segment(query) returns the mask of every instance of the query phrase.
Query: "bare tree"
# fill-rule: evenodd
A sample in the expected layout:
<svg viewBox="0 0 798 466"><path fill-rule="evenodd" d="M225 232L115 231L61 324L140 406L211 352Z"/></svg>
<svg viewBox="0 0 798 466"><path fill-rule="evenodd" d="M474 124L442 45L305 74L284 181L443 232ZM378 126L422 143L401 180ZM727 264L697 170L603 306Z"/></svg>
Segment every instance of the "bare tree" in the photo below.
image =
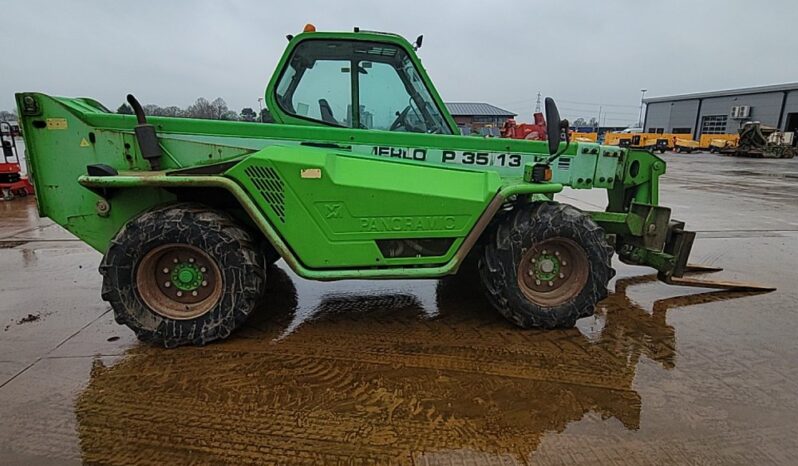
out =
<svg viewBox="0 0 798 466"><path fill-rule="evenodd" d="M225 101L221 98L217 98L211 102L204 98L200 97L194 103L184 110L177 106L162 107L155 104L149 104L142 106L146 115L154 116L177 117L204 119L227 120L238 120L239 116L236 111L229 109ZM124 114L133 114L132 108L128 104L123 104L117 109L117 113ZM254 121L254 111L249 109L252 113Z"/></svg>
<svg viewBox="0 0 798 466"><path fill-rule="evenodd" d="M185 111L179 107L175 106L170 106L161 108L161 116L172 117L181 117L185 116Z"/></svg>
<svg viewBox="0 0 798 466"><path fill-rule="evenodd" d="M221 119L229 110L227 104L222 98L218 97L210 103L213 108L214 119Z"/></svg>
<svg viewBox="0 0 798 466"><path fill-rule="evenodd" d="M162 108L157 105L153 104L148 104L143 106L143 110L146 115L159 116L161 115L161 109Z"/></svg>
<svg viewBox="0 0 798 466"><path fill-rule="evenodd" d="M205 98L199 97L194 104L188 107L184 115L189 118L210 119L215 119L215 113L213 105Z"/></svg>
<svg viewBox="0 0 798 466"><path fill-rule="evenodd" d="M4 110L0 111L0 121L16 121L18 118L15 110L8 111Z"/></svg>

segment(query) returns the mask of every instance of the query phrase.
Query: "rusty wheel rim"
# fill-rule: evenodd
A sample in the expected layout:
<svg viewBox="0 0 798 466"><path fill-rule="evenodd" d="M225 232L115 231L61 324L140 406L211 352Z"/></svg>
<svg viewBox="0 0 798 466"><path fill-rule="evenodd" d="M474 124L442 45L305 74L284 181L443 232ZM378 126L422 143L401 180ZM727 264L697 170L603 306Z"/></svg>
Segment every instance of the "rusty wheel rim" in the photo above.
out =
<svg viewBox="0 0 798 466"><path fill-rule="evenodd" d="M222 292L222 280L221 273L216 263L207 253L196 247L184 244L167 244L155 248L147 252L138 265L136 272L136 283L139 296L152 311L164 317L180 320L196 318L208 312L219 302Z"/></svg>
<svg viewBox="0 0 798 466"><path fill-rule="evenodd" d="M524 253L519 263L517 273L518 285L525 297L536 304L546 307L553 307L567 302L575 298L586 284L589 271L589 263L584 249L571 239L565 238L551 238L535 245Z"/></svg>

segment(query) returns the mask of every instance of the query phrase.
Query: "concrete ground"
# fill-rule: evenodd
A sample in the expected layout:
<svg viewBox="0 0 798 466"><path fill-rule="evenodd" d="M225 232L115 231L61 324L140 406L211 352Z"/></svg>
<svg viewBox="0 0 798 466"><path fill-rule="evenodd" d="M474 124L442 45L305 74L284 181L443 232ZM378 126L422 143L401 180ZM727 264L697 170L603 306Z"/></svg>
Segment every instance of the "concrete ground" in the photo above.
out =
<svg viewBox="0 0 798 466"><path fill-rule="evenodd" d="M201 348L188 347L166 350L138 343L129 329L116 325L107 305L100 298L99 255L47 220L38 219L30 199L0 204L0 464L325 463L509 464L614 463L657 464L794 464L798 455L798 272L798 160L731 159L705 154L665 155L670 169L664 181L662 201L699 233L692 261L726 268L717 277L751 280L777 286L779 291L762 294L711 291L669 286L656 282L646 269L619 265L611 296L601 303L595 317L580 320L575 330L542 332L518 330L496 315L467 280L313 283L297 278L281 263L270 271L267 304L227 341ZM561 200L602 207L599 191L564 194Z"/></svg>

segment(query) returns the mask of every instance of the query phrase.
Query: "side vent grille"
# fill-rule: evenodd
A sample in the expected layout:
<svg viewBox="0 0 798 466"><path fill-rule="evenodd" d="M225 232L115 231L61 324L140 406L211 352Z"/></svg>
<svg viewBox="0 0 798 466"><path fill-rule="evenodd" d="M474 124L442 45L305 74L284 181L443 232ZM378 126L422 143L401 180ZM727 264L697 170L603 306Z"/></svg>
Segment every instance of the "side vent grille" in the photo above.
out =
<svg viewBox="0 0 798 466"><path fill-rule="evenodd" d="M571 158L569 157L562 157L558 159L558 163L557 168L564 171L569 169L570 168Z"/></svg>
<svg viewBox="0 0 798 466"><path fill-rule="evenodd" d="M284 223L285 221L285 202L284 183L274 168L263 166L250 166L245 169L245 173L256 187L264 199L269 205L278 218Z"/></svg>

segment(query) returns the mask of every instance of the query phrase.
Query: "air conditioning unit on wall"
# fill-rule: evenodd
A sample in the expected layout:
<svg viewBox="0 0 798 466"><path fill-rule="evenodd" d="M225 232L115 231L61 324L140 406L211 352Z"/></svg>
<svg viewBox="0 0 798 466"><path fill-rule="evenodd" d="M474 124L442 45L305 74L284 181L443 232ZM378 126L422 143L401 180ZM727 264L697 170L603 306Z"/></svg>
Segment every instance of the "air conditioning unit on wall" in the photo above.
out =
<svg viewBox="0 0 798 466"><path fill-rule="evenodd" d="M732 106L730 114L732 119L742 119L750 117L751 111L751 106Z"/></svg>

